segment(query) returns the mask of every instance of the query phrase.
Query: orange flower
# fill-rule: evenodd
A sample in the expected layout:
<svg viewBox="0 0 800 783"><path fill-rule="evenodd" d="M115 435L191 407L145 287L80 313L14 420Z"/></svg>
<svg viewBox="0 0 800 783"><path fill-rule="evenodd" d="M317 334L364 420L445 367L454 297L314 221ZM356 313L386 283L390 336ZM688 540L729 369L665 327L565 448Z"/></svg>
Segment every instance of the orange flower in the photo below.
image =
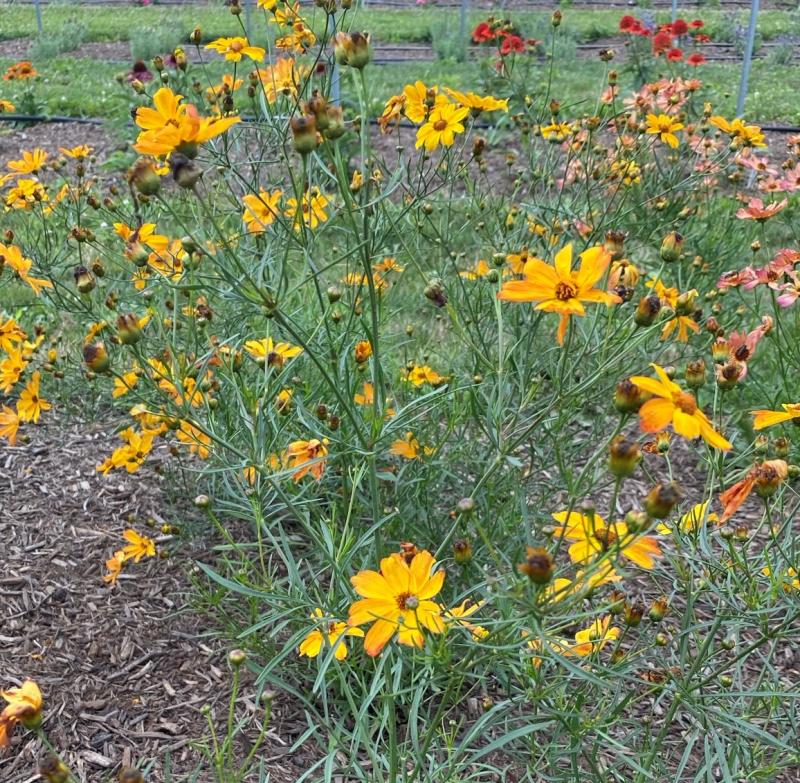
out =
<svg viewBox="0 0 800 783"><path fill-rule="evenodd" d="M593 303L615 304L621 302L620 297L595 286L603 278L611 261L611 255L601 246L592 247L580 255L581 263L578 270L572 270L573 247L570 243L555 255L554 267L549 265L540 259L533 257L528 258L523 269L524 279L506 281L496 296L501 300L519 302L537 302L535 309L560 314L560 320L557 337L559 345L563 344L570 316L585 316L584 302Z"/></svg>
<svg viewBox="0 0 800 783"><path fill-rule="evenodd" d="M783 411L774 411L762 409L751 411L754 418L753 425L755 430L759 430L779 424L791 421L796 422L800 417L800 403L782 403Z"/></svg>
<svg viewBox="0 0 800 783"><path fill-rule="evenodd" d="M369 656L377 656L395 634L399 643L420 648L424 645L423 629L436 633L442 633L445 629L440 607L433 599L441 590L445 575L443 570L434 571L435 561L429 551L423 551L414 555L409 564L400 553L381 559L380 572L368 570L360 572L351 578L351 583L362 599L353 603L350 609L349 624L356 626L373 623L365 638L365 650Z"/></svg>
<svg viewBox="0 0 800 783"><path fill-rule="evenodd" d="M752 467L745 477L720 495L720 501L723 507L723 513L719 520L720 525L728 521L739 509L754 489L762 496L770 496L788 476L788 465L782 458L763 462Z"/></svg>
<svg viewBox="0 0 800 783"><path fill-rule="evenodd" d="M31 680L27 680L18 688L13 688L6 691L0 691L0 695L8 703L0 715L0 748L7 747L10 743L10 735L17 723L21 723L27 728L32 729L37 727L41 722L41 715L43 703L41 692L37 684Z"/></svg>
<svg viewBox="0 0 800 783"><path fill-rule="evenodd" d="M740 208L736 213L736 217L740 219L751 219L759 222L763 222L773 217L788 206L788 199L786 198L779 202L774 202L765 206L763 202L760 198L751 198L745 207Z"/></svg>
<svg viewBox="0 0 800 783"><path fill-rule="evenodd" d="M328 441L326 437L321 441L317 439L295 441L289 444L284 454L284 460L290 468L296 469L292 476L296 483L310 473L318 482L322 477L326 464L328 451L327 446Z"/></svg>
<svg viewBox="0 0 800 783"><path fill-rule="evenodd" d="M707 417L698 406L695 397L690 393L683 390L671 380L660 366L652 364L659 380L643 376L634 376L629 380L644 391L654 396L639 409L641 430L648 433L654 433L665 429L671 424L676 434L688 439L701 437L713 448L729 450L732 446L720 433L715 430Z"/></svg>
<svg viewBox="0 0 800 783"><path fill-rule="evenodd" d="M150 537L142 536L132 529L128 529L123 532L123 537L128 543L121 551L123 560L133 559L136 564L144 557L154 557L156 553L155 543Z"/></svg>

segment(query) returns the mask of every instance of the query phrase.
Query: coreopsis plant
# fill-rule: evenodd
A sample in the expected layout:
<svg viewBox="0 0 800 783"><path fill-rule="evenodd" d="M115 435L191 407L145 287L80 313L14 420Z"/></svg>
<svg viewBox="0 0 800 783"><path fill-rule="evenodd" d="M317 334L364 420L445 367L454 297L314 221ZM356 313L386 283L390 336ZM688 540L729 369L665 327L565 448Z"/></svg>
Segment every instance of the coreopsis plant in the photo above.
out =
<svg viewBox="0 0 800 783"><path fill-rule="evenodd" d="M197 489L198 530L220 547L218 560L200 563L197 583L249 651L259 684L294 694L308 723L304 738L320 754L311 778L450 780L481 774L566 781L580 775L636 780L703 779L717 769L754 780L790 766L794 715L778 665L799 620L793 521L796 515L793 372L800 364L795 318L798 254L788 221L796 214L796 140L783 161L753 156L765 139L756 124L721 117L701 79L672 71L627 93L610 70L594 102L568 107L549 82L521 92L518 43L490 28L509 49L489 91L480 85L401 83L378 89L369 34L350 30L350 9L325 3L323 25L309 6L259 3L260 34L272 24L276 48L262 54L243 29L211 44L222 55L210 69L199 30L190 37L199 57L170 86L136 83L132 147L139 156L120 183L101 182L92 154L66 150L56 162L33 149L18 151L1 192L14 237L4 239L4 272L58 331L62 314L76 325L58 362L75 397L100 399L117 431L98 461L97 482L155 465ZM20 319L9 311L0 322L3 437L46 417L57 377ZM99 579L141 578L130 562L154 555L156 541L129 530ZM553 51L567 21L558 14L551 25ZM659 43L659 62L677 62Z"/></svg>

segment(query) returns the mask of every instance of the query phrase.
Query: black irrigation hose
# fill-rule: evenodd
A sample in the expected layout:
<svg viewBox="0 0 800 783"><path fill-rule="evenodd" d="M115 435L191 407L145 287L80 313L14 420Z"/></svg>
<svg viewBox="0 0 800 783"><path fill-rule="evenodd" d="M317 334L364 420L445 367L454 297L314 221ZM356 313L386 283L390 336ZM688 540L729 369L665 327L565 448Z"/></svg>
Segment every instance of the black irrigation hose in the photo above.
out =
<svg viewBox="0 0 800 783"><path fill-rule="evenodd" d="M106 123L106 119L94 118L76 117L52 115L25 115L0 113L0 122L14 122L52 124L60 124L69 123L88 124L100 126ZM793 134L800 133L800 126L794 125L760 125L761 129L768 132ZM473 123L472 127L480 129L489 129L497 126L489 123ZM240 118L245 122L251 122L255 121L253 117L244 116ZM417 126L403 121L399 126L412 128ZM371 118L370 125L378 125L377 120Z"/></svg>

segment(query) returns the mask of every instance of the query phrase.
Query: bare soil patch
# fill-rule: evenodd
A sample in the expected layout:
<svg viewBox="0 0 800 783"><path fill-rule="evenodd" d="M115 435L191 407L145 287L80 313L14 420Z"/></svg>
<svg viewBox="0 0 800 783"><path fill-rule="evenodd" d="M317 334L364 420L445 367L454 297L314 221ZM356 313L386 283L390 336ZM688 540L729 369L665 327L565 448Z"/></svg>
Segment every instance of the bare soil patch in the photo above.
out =
<svg viewBox="0 0 800 783"><path fill-rule="evenodd" d="M170 755L174 782L186 780L202 759L192 743L205 735L208 727L200 709L209 704L219 725L225 720L230 679L227 654L231 646L216 636L213 620L195 612L188 605L191 587L186 571L192 558L213 559L208 551L183 543L180 558L152 558L127 566L114 589L103 583L104 562L122 542L122 533L128 526L158 538L163 550L176 545L145 525L147 520L182 519L168 511L164 495L165 478L149 466L136 475L113 474L104 479L94 468L112 446L112 436L94 425L29 427L31 442L15 447L0 444L0 536L3 568L0 577L0 688L12 687L28 677L38 682L44 695L46 734L83 783L109 780L122 765L132 764L148 771L148 783L165 781L164 760ZM282 783L296 780L306 767L304 756L288 754L293 738L302 731L290 702L277 696L265 745L259 754L269 761L270 780ZM36 761L44 748L32 733L17 730L11 747L0 759L0 779L5 783L35 780ZM252 676L243 678L238 714L251 716L251 733L242 742L252 741L258 730L262 707L256 705ZM213 780L210 773L201 771L198 782Z"/></svg>

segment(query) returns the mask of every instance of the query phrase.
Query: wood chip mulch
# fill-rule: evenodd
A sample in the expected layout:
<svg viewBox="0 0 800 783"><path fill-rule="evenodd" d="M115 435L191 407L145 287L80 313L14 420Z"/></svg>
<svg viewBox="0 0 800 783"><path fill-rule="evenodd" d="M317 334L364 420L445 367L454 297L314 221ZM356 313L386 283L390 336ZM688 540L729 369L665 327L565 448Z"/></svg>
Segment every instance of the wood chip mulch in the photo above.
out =
<svg viewBox="0 0 800 783"><path fill-rule="evenodd" d="M101 783L112 779L121 766L133 765L147 772L147 783L214 780L194 743L207 735L207 722L200 709L209 704L218 726L225 722L231 676L226 654L233 646L216 636L213 620L191 610L186 551L173 558L149 558L126 566L115 588L103 582L104 561L123 544L122 532L129 527L158 538L161 532L145 527L148 517L162 523L168 506L162 495L166 479L147 466L134 476L114 472L104 479L95 468L117 440L93 425L29 427L30 443L0 449L0 689L16 686L27 677L38 682L45 700L45 733L82 783ZM277 696L267 740L258 756L267 760L272 783L295 781L307 768L307 753L293 754L289 749L298 729L291 704ZM44 748L35 734L17 729L10 749L0 756L0 779L5 783L25 783L39 780L35 766ZM251 717L242 742L245 746L258 733L261 710L251 676L244 677L237 715ZM173 776L166 777L164 761L169 759ZM210 556L207 552L191 552L189 557Z"/></svg>

